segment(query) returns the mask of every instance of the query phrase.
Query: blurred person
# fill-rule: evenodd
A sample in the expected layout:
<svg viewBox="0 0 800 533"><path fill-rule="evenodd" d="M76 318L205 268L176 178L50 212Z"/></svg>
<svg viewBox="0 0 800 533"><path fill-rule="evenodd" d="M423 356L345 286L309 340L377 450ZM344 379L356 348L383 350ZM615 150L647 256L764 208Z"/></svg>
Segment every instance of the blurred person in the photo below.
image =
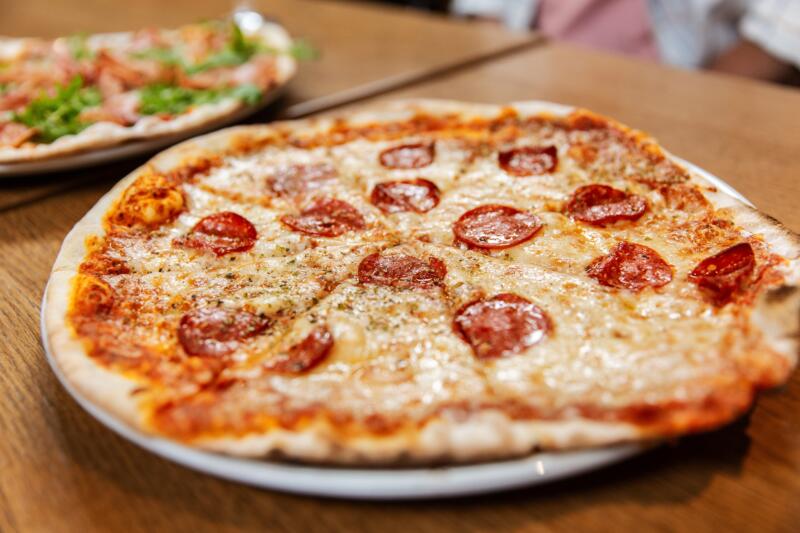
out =
<svg viewBox="0 0 800 533"><path fill-rule="evenodd" d="M797 83L800 64L800 0L452 0L451 9L458 15L498 18L514 29L536 28L550 38L689 68L703 68L772 81Z"/></svg>

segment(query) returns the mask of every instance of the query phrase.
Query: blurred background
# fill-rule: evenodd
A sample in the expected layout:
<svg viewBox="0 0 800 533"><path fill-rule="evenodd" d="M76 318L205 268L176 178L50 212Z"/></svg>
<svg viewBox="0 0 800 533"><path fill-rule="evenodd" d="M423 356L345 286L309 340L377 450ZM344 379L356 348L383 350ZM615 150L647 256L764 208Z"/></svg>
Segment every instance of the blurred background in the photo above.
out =
<svg viewBox="0 0 800 533"><path fill-rule="evenodd" d="M432 17L483 21L520 32L536 31L553 40L689 69L705 69L794 86L800 85L800 0L319 0L312 2L277 0L132 0L123 3L112 0L0 0L0 35L20 36L29 35L52 37L71 33L131 29L145 25L170 26L222 15L237 7L248 6L268 14L279 12L278 17L292 29L302 29L307 21L318 21L321 16L312 4L355 3L428 14ZM327 31L340 34L365 31L354 20L352 27L328 27ZM382 39L372 52L385 54L388 39ZM444 41L442 48L457 46ZM369 56L370 50L360 50L360 54Z"/></svg>
<svg viewBox="0 0 800 533"><path fill-rule="evenodd" d="M552 39L686 68L701 68L795 86L800 84L800 0L363 0L375 3L393 4L442 13L450 16L491 20L515 30L537 30Z"/></svg>

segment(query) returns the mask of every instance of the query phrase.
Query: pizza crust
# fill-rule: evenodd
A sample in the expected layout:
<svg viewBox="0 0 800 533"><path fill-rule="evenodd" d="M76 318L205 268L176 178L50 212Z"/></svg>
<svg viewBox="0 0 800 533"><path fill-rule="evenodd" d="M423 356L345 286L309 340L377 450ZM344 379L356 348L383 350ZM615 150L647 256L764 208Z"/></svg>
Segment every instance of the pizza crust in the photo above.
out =
<svg viewBox="0 0 800 533"><path fill-rule="evenodd" d="M276 457L315 462L350 464L427 463L446 461L472 461L523 455L541 449L560 450L646 440L664 436L656 430L624 422L576 418L562 421L516 420L497 410L487 410L461 418L438 417L416 432L399 432L386 437L359 437L342 442L328 424L317 422L297 432L282 429L240 437L208 438L191 442L194 447L229 455L258 458ZM139 383L98 366L87 354L65 321L71 280L86 254L84 242L90 235L102 235L102 217L127 186L149 168L165 172L206 153L223 151L246 137L265 138L281 131L305 132L322 131L334 123L331 116L262 126L234 127L187 141L163 152L119 182L81 219L66 237L54 265L43 303L43 333L52 365L78 395L137 431L156 439L140 411L135 393ZM783 363L765 386L782 382L796 364L800 333L800 238L777 222L727 194L718 191L705 194L716 207L730 208L738 225L761 235L770 246L789 260L782 268L786 276L786 286L763 294L755 305L754 322ZM348 116L348 123L356 124L408 118L419 112L444 113L485 117L495 116L502 108L498 106L435 100L406 100L372 107ZM703 422L703 407L686 407L669 414L675 434L719 426L719 419L732 420L750 406L755 392L749 382L746 387L723 392L714 400L719 418ZM575 108L544 102L524 102L511 105L522 115L566 116ZM692 178L705 186L715 186L703 176L691 171Z"/></svg>
<svg viewBox="0 0 800 533"><path fill-rule="evenodd" d="M146 116L139 119L133 126L127 127L109 122L97 122L76 135L63 136L52 143L18 148L0 148L0 164L7 165L67 156L81 152L118 145L129 141L154 139L179 134L185 137L224 125L255 111L270 102L295 74L297 67L296 62L287 52L276 56L276 75L275 86L263 95L261 102L249 106L234 98L226 98L214 103L201 105L171 120L166 121L154 116ZM286 52L291 45L291 38L285 30L277 24L267 22L253 35L277 49ZM0 40L0 57L11 56L23 39ZM128 34L122 33L92 36L97 39L112 41Z"/></svg>

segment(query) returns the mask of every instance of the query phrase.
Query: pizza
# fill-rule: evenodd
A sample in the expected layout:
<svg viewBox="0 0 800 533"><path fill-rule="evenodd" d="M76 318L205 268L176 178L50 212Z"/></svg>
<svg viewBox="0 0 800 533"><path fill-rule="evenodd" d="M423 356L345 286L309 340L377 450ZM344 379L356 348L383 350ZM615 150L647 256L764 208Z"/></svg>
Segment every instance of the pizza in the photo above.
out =
<svg viewBox="0 0 800 533"><path fill-rule="evenodd" d="M494 106L432 100L397 102L336 116L223 130L167 150L121 181L70 232L55 263L45 296L44 333L55 367L76 393L138 431L201 449L240 456L351 464L456 462L504 458L540 450L571 449L671 437L720 427L748 410L758 391L785 383L797 360L799 237L667 154L649 137L588 111L539 102Z"/></svg>
<svg viewBox="0 0 800 533"><path fill-rule="evenodd" d="M149 28L134 32L90 35L74 35L53 40L0 38L0 164L40 159L117 144L125 141L188 132L220 123L262 103L270 93L287 82L296 70L295 54L299 49L281 26L266 21L246 33L232 21L215 20L168 30Z"/></svg>

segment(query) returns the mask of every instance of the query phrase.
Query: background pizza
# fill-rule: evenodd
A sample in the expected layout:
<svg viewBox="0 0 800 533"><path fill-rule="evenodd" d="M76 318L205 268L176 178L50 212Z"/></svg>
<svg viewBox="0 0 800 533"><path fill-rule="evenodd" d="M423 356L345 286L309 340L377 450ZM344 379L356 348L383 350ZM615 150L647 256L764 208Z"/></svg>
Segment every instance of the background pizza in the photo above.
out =
<svg viewBox="0 0 800 533"><path fill-rule="evenodd" d="M41 159L117 144L125 141L186 132L219 124L244 109L264 102L270 92L286 83L296 71L293 41L279 24L265 22L252 31L244 32L233 21L211 20L170 30L149 28L134 32L88 35L78 34L53 40L38 39L0 38L0 164Z"/></svg>
<svg viewBox="0 0 800 533"><path fill-rule="evenodd" d="M796 236L687 171L645 136L585 111L535 102L499 107L424 100L401 103L345 117L225 130L172 148L121 182L71 231L56 262L46 296L46 332L59 368L80 393L136 428L200 447L236 454L344 462L467 460L523 454L537 448L567 448L676 435L721 426L748 408L757 390L784 382L795 363L798 300Z"/></svg>

